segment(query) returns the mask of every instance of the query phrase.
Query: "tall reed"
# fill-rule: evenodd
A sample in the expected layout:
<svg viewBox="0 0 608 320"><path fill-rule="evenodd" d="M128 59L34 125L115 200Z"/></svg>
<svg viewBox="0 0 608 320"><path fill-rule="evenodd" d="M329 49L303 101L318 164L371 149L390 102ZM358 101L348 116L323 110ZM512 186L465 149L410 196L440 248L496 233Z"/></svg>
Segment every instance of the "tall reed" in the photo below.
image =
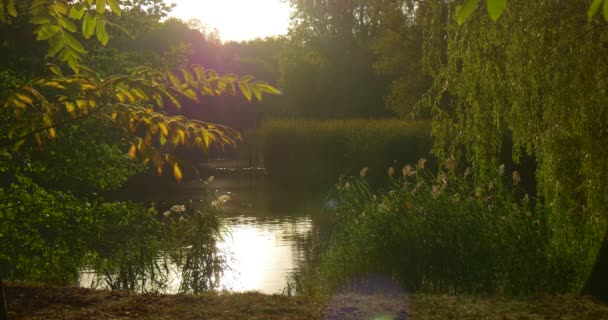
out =
<svg viewBox="0 0 608 320"><path fill-rule="evenodd" d="M438 292L447 292L527 294L543 292L571 292L579 289L590 269L590 248L584 244L586 235L601 230L605 223L598 228L560 221L546 204L527 195L520 186L521 178L517 171L506 174L504 166L497 168L493 179L474 182L472 169L457 172L454 161L445 162L438 174L432 174L423 159L416 164L387 170L391 181L385 190L375 191L367 182L367 169L360 171L361 176L341 178L334 195L339 204L334 213L334 224L331 239L324 245L316 264L304 272L304 281L300 279L303 291L313 292L319 290L330 291L368 276L381 274L392 278L411 290ZM579 237L570 237L567 244L563 239L563 232L571 235L577 229Z"/></svg>

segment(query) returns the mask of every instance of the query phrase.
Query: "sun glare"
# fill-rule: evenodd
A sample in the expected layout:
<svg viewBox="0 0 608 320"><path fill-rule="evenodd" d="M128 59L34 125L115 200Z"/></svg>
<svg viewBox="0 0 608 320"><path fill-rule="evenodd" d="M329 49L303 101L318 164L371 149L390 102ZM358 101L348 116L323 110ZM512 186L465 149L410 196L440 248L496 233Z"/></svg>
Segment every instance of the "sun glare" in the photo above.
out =
<svg viewBox="0 0 608 320"><path fill-rule="evenodd" d="M286 34L289 23L290 5L283 0L164 0L168 3L173 3L177 4L169 16L187 21L193 18L200 20L203 24L211 29L217 29L222 41L240 41L282 34Z"/></svg>

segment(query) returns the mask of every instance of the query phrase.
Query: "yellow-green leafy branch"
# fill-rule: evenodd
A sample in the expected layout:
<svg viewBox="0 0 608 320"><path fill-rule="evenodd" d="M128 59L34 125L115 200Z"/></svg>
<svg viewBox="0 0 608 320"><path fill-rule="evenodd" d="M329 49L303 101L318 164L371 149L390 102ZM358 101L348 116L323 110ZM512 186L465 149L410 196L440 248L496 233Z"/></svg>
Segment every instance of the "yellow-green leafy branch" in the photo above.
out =
<svg viewBox="0 0 608 320"><path fill-rule="evenodd" d="M250 76L220 75L215 70L207 70L197 65L183 69L178 73L158 71L148 67L136 67L130 75L114 75L103 79L90 68L81 66L79 73L65 77L57 65L49 65L55 76L37 79L15 90L2 102L2 106L14 115L17 123L8 131L8 140L2 141L0 145L9 146L15 151L31 136L41 149L46 139L56 139L55 129L63 125L75 122L89 115L97 115L101 121L107 119L124 130L126 137L133 141L128 156L152 164L159 173L166 164L170 165L177 179L181 179L181 170L173 154L176 148L189 148L205 153L213 146L221 148L234 147L241 138L238 132L228 127L197 120L191 120L179 115L171 116L164 113L164 107L168 104L180 109L182 99L199 102L201 96L242 93L248 101L262 99L263 93L280 94L279 90Z"/></svg>

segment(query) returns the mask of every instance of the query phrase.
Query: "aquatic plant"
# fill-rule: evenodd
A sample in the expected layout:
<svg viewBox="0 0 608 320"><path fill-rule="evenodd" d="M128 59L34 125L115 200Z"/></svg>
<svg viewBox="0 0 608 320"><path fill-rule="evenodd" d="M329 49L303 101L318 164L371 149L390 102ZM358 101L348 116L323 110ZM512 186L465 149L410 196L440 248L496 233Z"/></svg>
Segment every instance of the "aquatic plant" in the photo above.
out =
<svg viewBox="0 0 608 320"><path fill-rule="evenodd" d="M438 292L470 292L525 294L543 292L571 292L580 289L591 268L593 260L586 239L595 233L601 233L605 221L597 221L597 225L565 223L554 214L542 200L528 195L521 186L521 176L515 171L507 179L504 166L496 167L493 178L482 182L474 181L475 171L470 168L458 170L455 161L442 162L439 172L433 173L425 167L426 159L420 159L416 166L408 165L403 167L401 176L392 175L388 187L380 190L371 187L365 176L341 177L333 196L339 202L333 214L334 225L330 240L323 245L316 263L303 273L299 280L303 292L330 291L350 284L371 274L381 274L396 280L408 289Z"/></svg>

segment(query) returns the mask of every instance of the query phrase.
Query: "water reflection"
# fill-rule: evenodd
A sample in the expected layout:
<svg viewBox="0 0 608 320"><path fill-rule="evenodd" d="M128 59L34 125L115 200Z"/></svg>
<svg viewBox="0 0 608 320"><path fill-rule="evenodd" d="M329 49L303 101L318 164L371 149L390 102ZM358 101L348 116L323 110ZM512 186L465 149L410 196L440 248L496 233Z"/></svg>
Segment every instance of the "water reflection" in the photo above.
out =
<svg viewBox="0 0 608 320"><path fill-rule="evenodd" d="M256 290L265 293L282 293L287 284L287 277L303 263L306 258L309 245L315 235L315 226L313 222L320 208L316 199L307 194L289 192L270 186L262 169L250 169L239 167L240 163L228 163L233 167L229 167L219 160L216 164L211 163L201 178L183 182L161 193L141 192L129 196L130 199L145 202L153 201L170 205L196 203L207 197L217 198L227 194L231 200L222 205L220 219L226 228L223 238L219 240L218 247L225 253L226 267L215 283L215 288L219 290L242 291ZM163 288L148 287L144 289L173 293L179 292L183 274L175 264L170 264L166 274L166 282ZM104 288L103 277L90 270L82 273L81 286Z"/></svg>
<svg viewBox="0 0 608 320"><path fill-rule="evenodd" d="M279 293L286 287L286 280L289 275L303 260L305 255L295 243L310 238L312 231L312 221L310 217L285 217L264 220L253 217L241 216L226 219L230 232L218 246L228 254L228 267L220 279L220 289L235 291L257 290L267 293Z"/></svg>

